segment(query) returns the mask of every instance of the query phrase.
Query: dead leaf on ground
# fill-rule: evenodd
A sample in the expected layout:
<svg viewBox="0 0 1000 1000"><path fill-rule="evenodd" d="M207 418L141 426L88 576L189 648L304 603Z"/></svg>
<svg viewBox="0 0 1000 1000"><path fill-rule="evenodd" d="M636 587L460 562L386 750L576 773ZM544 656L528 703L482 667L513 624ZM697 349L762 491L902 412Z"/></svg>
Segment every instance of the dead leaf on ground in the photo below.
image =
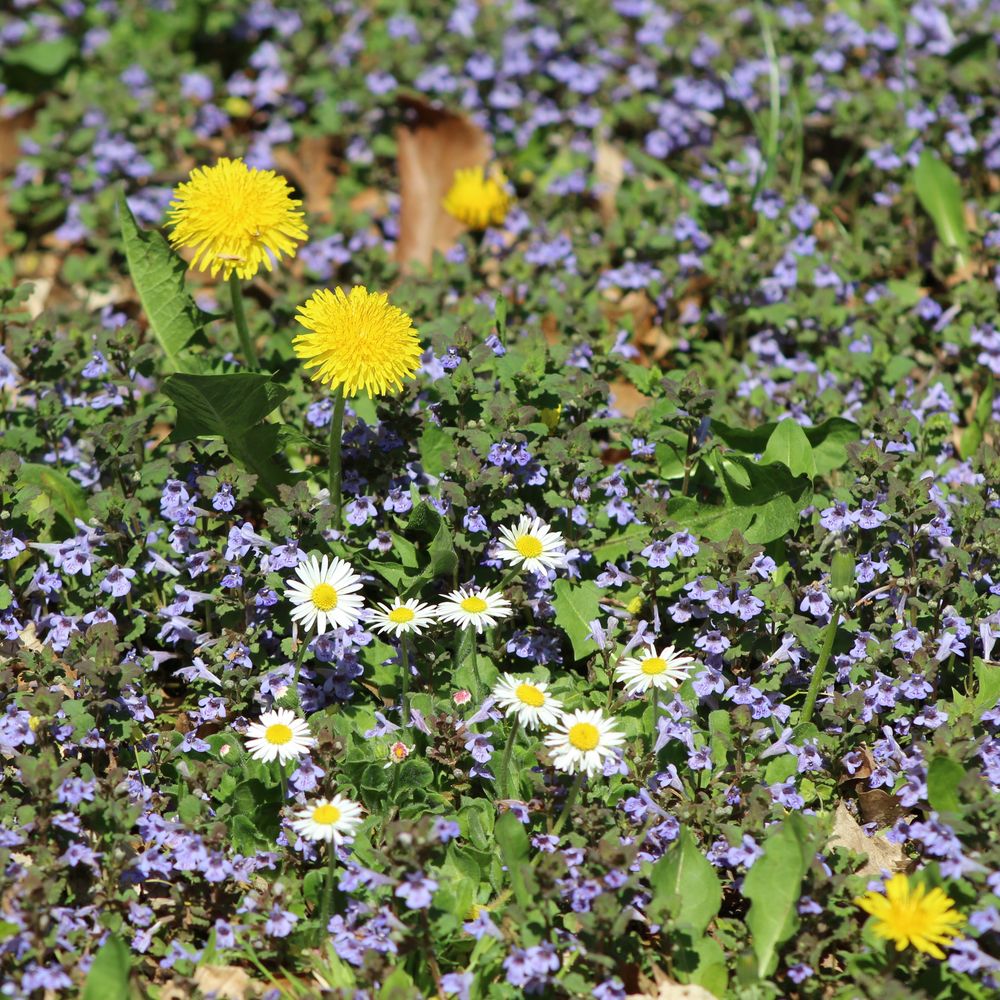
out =
<svg viewBox="0 0 1000 1000"><path fill-rule="evenodd" d="M912 866L901 845L891 843L883 835L867 836L844 802L840 802L835 812L834 825L826 845L827 849L844 848L867 856L865 863L857 870L856 874L867 875L879 875L884 869L893 872L909 870Z"/></svg>
<svg viewBox="0 0 1000 1000"><path fill-rule="evenodd" d="M442 202L450 187L456 170L486 164L491 156L491 143L485 132L465 117L408 97L401 102L404 112L404 123L397 128L398 162L401 201L399 233L395 256L404 269L413 264L430 265L435 250L444 252L454 244L464 227L444 210Z"/></svg>
<svg viewBox="0 0 1000 1000"><path fill-rule="evenodd" d="M610 384L611 405L625 417L631 419L643 408L651 403L651 398L643 394L630 382L623 379L619 379Z"/></svg>
<svg viewBox="0 0 1000 1000"><path fill-rule="evenodd" d="M337 183L334 157L329 138L320 136L307 136L301 139L295 150L283 149L276 150L274 156L276 165L295 182L303 195L304 206L307 211L325 220L331 218L331 199Z"/></svg>
<svg viewBox="0 0 1000 1000"><path fill-rule="evenodd" d="M202 993L209 994L228 1000L242 1000L257 993L258 989L244 969L240 967L228 965L226 966L201 966L196 969L192 977L195 984Z"/></svg>
<svg viewBox="0 0 1000 1000"><path fill-rule="evenodd" d="M654 979L640 974L639 985L642 992L628 994L627 1000L716 1000L714 995L703 987L695 984L682 984L672 980L667 975L660 967L653 965Z"/></svg>
<svg viewBox="0 0 1000 1000"><path fill-rule="evenodd" d="M597 198L601 219L607 223L616 215L616 201L617 193L625 177L626 158L619 148L601 138L596 144L595 167L595 178L597 182Z"/></svg>

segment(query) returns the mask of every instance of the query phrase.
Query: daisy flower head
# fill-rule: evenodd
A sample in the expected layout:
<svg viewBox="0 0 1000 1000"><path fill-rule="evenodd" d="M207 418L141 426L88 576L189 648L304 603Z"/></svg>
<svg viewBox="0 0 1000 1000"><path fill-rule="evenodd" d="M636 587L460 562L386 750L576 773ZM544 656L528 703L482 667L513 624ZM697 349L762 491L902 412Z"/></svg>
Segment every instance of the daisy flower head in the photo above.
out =
<svg viewBox="0 0 1000 1000"><path fill-rule="evenodd" d="M658 652L654 646L649 646L637 656L623 659L616 669L616 677L624 683L627 691L631 694L647 692L651 687L660 690L679 687L688 677L696 662L693 657L681 654L671 645Z"/></svg>
<svg viewBox="0 0 1000 1000"><path fill-rule="evenodd" d="M487 588L466 588L462 587L446 596L445 600L437 607L438 614L441 620L454 623L462 627L471 626L479 633L483 632L485 627L494 627L498 620L508 617L512 612L510 602L499 593L492 592Z"/></svg>
<svg viewBox="0 0 1000 1000"><path fill-rule="evenodd" d="M958 935L957 929L966 919L954 909L954 902L937 886L928 891L922 883L912 884L905 874L897 873L885 883L885 893L870 891L854 900L855 904L877 919L871 928L877 936L895 943L898 952L910 946L937 959L944 959L945 955L940 946L948 947Z"/></svg>
<svg viewBox="0 0 1000 1000"><path fill-rule="evenodd" d="M413 749L401 741L395 741L388 749L388 759L383 768L388 768L395 764L399 764L406 760Z"/></svg>
<svg viewBox="0 0 1000 1000"><path fill-rule="evenodd" d="M523 514L515 525L500 527L500 547L497 554L500 559L515 566L520 565L528 572L545 572L565 565L565 541L560 533L550 528L540 517Z"/></svg>
<svg viewBox="0 0 1000 1000"><path fill-rule="evenodd" d="M362 820L360 804L336 794L333 798L316 800L297 812L291 826L300 836L309 841L324 841L339 846L344 840L352 837Z"/></svg>
<svg viewBox="0 0 1000 1000"><path fill-rule="evenodd" d="M316 741L312 736L306 722L298 717L289 709L276 709L262 714L259 722L249 725L247 729L247 748L253 758L267 763L276 760L283 765L288 761L300 757L315 745Z"/></svg>
<svg viewBox="0 0 1000 1000"><path fill-rule="evenodd" d="M442 203L447 213L471 229L478 230L490 225L501 225L514 201L507 189L507 179L502 170L495 166L487 175L482 165L456 170L451 186Z"/></svg>
<svg viewBox="0 0 1000 1000"><path fill-rule="evenodd" d="M519 679L509 673L503 673L493 689L492 695L508 717L515 716L526 729L530 729L557 724L562 713L562 703L547 692L547 683L543 682Z"/></svg>
<svg viewBox="0 0 1000 1000"><path fill-rule="evenodd" d="M345 560L324 555L321 561L313 554L295 568L297 578L290 581L285 591L294 608L290 616L307 630L315 628L318 634L323 634L330 628L349 628L360 619L364 601L359 593L362 587L361 578Z"/></svg>
<svg viewBox="0 0 1000 1000"><path fill-rule="evenodd" d="M391 604L377 605L369 611L369 621L376 632L398 636L405 633L412 633L419 635L437 619L435 609L412 598L405 600L397 596Z"/></svg>
<svg viewBox="0 0 1000 1000"><path fill-rule="evenodd" d="M220 270L227 281L234 272L242 279L253 278L262 265L270 272L273 257L280 260L282 255L294 256L299 242L306 240L307 231L303 213L297 209L301 202L292 198L292 190L285 179L273 171L248 168L242 160L223 157L213 166L194 168L188 181L175 188L166 221L171 228L170 241L175 248L187 247L195 250L192 266L200 270L209 270L213 279Z"/></svg>
<svg viewBox="0 0 1000 1000"><path fill-rule="evenodd" d="M615 726L614 718L606 718L600 710L580 710L563 714L554 731L546 735L544 742L550 751L555 768L571 774L583 772L590 776L602 768L604 759L612 754L614 749L624 743L626 737Z"/></svg>
<svg viewBox="0 0 1000 1000"><path fill-rule="evenodd" d="M421 346L409 315L389 303L385 293L370 293L365 287L355 286L347 294L342 288L317 290L298 310L297 321L307 331L294 337L292 346L296 355L310 371L310 378L334 389L342 389L346 397L353 397L363 388L373 397L401 389L403 380L413 378L419 365Z"/></svg>

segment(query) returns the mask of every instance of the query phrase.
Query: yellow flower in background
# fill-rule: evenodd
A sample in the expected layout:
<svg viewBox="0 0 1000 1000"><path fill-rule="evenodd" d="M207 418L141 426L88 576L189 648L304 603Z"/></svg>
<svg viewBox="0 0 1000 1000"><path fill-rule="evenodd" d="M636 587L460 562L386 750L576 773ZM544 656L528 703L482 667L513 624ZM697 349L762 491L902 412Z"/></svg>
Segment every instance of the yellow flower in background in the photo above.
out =
<svg viewBox="0 0 1000 1000"><path fill-rule="evenodd" d="M248 168L242 160L222 157L214 166L194 168L188 181L175 188L166 221L172 228L169 241L175 248L186 247L195 249L192 267L209 271L214 278L221 268L225 281L235 272L242 280L254 277L262 265L268 270L272 269L271 255L280 260L282 255L294 256L298 243L306 239L307 231L303 213L296 208L302 203L292 198L292 190L285 179L273 172Z"/></svg>
<svg viewBox="0 0 1000 1000"><path fill-rule="evenodd" d="M421 347L409 315L389 304L385 293L372 293L359 285L346 294L339 286L335 291L319 290L302 306L296 319L308 332L294 337L293 349L306 368L313 368L310 377L335 389L342 387L345 395L352 398L363 388L372 396L384 394L391 389L401 389L403 380L413 377L419 364Z"/></svg>
<svg viewBox="0 0 1000 1000"><path fill-rule="evenodd" d="M451 187L443 201L443 206L449 214L472 229L482 229L489 225L500 225L504 220L514 200L506 189L507 179L500 168L494 168L487 177L482 166L456 170Z"/></svg>
<svg viewBox="0 0 1000 1000"><path fill-rule="evenodd" d="M924 885L918 883L911 886L906 874L897 873L886 882L884 894L870 891L854 900L855 904L877 919L871 928L877 936L895 942L897 952L910 946L937 959L942 959L946 956L938 945L949 946L957 935L957 929L966 919L953 908L954 903L939 886L927 891Z"/></svg>

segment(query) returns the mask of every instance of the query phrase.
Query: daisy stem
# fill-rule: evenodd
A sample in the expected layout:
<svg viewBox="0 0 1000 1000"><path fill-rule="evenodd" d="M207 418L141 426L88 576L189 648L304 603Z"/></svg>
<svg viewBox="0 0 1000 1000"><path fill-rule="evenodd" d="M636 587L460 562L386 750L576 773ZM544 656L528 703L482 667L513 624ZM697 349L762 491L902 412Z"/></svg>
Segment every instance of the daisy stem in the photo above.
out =
<svg viewBox="0 0 1000 1000"><path fill-rule="evenodd" d="M307 639L303 638L300 642L296 656L293 679L292 691L297 706L301 704L299 697L299 685L300 673L305 654L309 644Z"/></svg>
<svg viewBox="0 0 1000 1000"><path fill-rule="evenodd" d="M405 729L409 724L409 702L410 668L407 641L404 634L400 634L399 641L399 652L401 675L401 705L402 725Z"/></svg>
<svg viewBox="0 0 1000 1000"><path fill-rule="evenodd" d="M283 762L279 761L279 778L281 797L281 802L280 809L283 810L287 801L287 779L285 771L285 766Z"/></svg>
<svg viewBox="0 0 1000 1000"><path fill-rule="evenodd" d="M477 643L477 634L474 626L469 625L468 630L470 645L470 658L472 669L474 688L474 696L477 702L481 700L482 690L482 686L479 673L477 653L476 647Z"/></svg>
<svg viewBox="0 0 1000 1000"><path fill-rule="evenodd" d="M830 611L831 616L825 632L823 644L819 658L814 669L799 721L800 725L810 722L826 668L829 661L839 622L839 605L834 604Z"/></svg>
<svg viewBox="0 0 1000 1000"><path fill-rule="evenodd" d="M331 421L329 443L329 476L328 483L331 502L333 506L333 527L339 531L342 525L342 480L341 447L345 401L342 384L336 390L334 396L334 406Z"/></svg>
<svg viewBox="0 0 1000 1000"><path fill-rule="evenodd" d="M320 919L321 934L325 935L331 911L335 885L337 855L334 840L328 842L328 865L323 897L321 902Z"/></svg>
<svg viewBox="0 0 1000 1000"><path fill-rule="evenodd" d="M552 836L558 836L571 812L583 783L585 775L583 771L579 771L576 775L564 801L563 807L552 831Z"/></svg>
<svg viewBox="0 0 1000 1000"><path fill-rule="evenodd" d="M511 770L510 766L513 749L520 728L520 718L515 714L501 760L501 790L505 797L509 799L513 797L511 785Z"/></svg>
<svg viewBox="0 0 1000 1000"><path fill-rule="evenodd" d="M244 306L242 294L242 287L240 279L234 272L228 280L231 296L233 315L243 354L248 369L252 371L257 368L256 358L250 337Z"/></svg>

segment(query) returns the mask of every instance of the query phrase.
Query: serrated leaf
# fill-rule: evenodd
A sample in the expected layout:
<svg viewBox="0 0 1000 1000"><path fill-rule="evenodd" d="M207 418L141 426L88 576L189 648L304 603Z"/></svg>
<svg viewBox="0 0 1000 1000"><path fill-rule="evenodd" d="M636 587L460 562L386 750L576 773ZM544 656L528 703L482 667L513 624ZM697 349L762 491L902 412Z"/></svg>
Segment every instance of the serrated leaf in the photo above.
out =
<svg viewBox="0 0 1000 1000"><path fill-rule="evenodd" d="M969 235L965 224L964 205L960 183L956 174L931 150L925 148L912 175L915 191L922 206L934 223L938 237L945 246L965 252L969 249Z"/></svg>
<svg viewBox="0 0 1000 1000"><path fill-rule="evenodd" d="M118 211L128 269L153 333L166 356L169 369L184 372L197 371L197 363L184 353L184 349L201 329L202 315L188 292L184 279L186 264L171 248L161 233L155 230L147 232L139 228L122 191L118 199Z"/></svg>
<svg viewBox="0 0 1000 1000"><path fill-rule="evenodd" d="M758 978L768 977L777 965L778 947L792 936L798 926L797 904L801 893L801 884L813 858L808 829L801 815L790 814L782 822L780 827L769 835L763 845L764 854L755 861L745 877L742 892L751 903L746 922L751 934Z"/></svg>
<svg viewBox="0 0 1000 1000"><path fill-rule="evenodd" d="M129 980L131 965L131 956L128 948L120 938L114 935L110 935L95 956L87 975L82 994L82 1000L128 1000L130 992L129 987Z"/></svg>
<svg viewBox="0 0 1000 1000"><path fill-rule="evenodd" d="M600 588L593 581L585 581L576 585L561 577L555 581L553 602L556 624L565 631L572 645L574 658L579 660L594 652L596 645L590 635L590 622L599 617L600 611L599 602L601 594Z"/></svg>
<svg viewBox="0 0 1000 1000"><path fill-rule="evenodd" d="M811 479L816 476L816 465L812 447L801 426L793 418L787 418L780 421L771 434L761 460L762 464L777 462L784 464L794 476L806 475Z"/></svg>

